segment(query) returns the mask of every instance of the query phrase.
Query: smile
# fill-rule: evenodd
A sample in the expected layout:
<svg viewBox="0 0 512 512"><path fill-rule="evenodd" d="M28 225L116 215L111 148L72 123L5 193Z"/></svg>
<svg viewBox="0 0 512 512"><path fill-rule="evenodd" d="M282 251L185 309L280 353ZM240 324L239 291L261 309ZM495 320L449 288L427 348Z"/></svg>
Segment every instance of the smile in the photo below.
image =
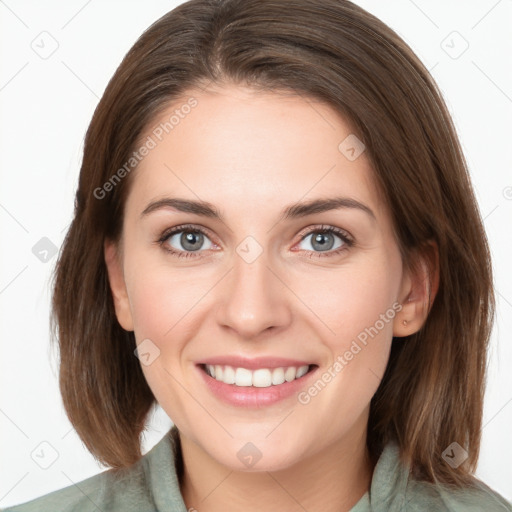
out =
<svg viewBox="0 0 512 512"><path fill-rule="evenodd" d="M197 364L196 367L202 380L205 384L208 391L217 399L232 406L248 408L257 408L266 407L296 396L311 383L314 375L319 368L316 364L293 366L287 366L272 368L257 368L250 370L246 368L227 365L221 365Z"/></svg>
<svg viewBox="0 0 512 512"><path fill-rule="evenodd" d="M262 388L279 385L298 379L307 373L315 365L305 365L298 367L291 366L289 367L280 367L271 369L263 368L252 370L240 367L236 368L228 365L203 365L203 369L210 376L218 381L227 384L231 384L240 387L257 387Z"/></svg>

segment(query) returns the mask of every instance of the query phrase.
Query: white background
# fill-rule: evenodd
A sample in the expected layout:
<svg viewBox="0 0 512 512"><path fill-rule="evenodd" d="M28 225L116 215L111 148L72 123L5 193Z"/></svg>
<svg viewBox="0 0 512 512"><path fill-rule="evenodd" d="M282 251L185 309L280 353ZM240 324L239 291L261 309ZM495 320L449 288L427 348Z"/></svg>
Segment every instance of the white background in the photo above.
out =
<svg viewBox="0 0 512 512"><path fill-rule="evenodd" d="M106 1L92 0L50 1L0 0L0 165L1 175L0 198L1 256L0 266L1 368L0 440L2 463L0 471L0 508L25 501L69 485L104 470L85 449L65 416L58 389L56 357L49 349L49 276L57 256L44 263L33 254L32 247L45 236L59 248L71 218L85 131L104 88L127 51L147 26L181 2L160 0L132 1ZM469 165L493 255L498 302L497 323L493 333L483 431L483 442L477 476L512 501L512 338L512 273L509 266L512 256L510 221L512 217L512 66L512 0L449 1L403 0L361 0L355 2L376 15L400 34L430 70L440 86L456 124ZM160 409L156 411L144 442L144 452L158 442L172 423ZM59 45L53 54L44 60L33 49L44 36L46 49ZM36 450L48 464L55 453L59 458L47 469L42 469L30 456Z"/></svg>

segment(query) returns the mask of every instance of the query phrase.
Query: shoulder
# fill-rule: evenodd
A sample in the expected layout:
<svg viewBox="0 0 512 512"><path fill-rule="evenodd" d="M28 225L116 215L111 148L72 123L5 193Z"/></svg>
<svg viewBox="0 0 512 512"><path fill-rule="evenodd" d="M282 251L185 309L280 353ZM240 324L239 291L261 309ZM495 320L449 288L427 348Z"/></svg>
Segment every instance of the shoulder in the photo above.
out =
<svg viewBox="0 0 512 512"><path fill-rule="evenodd" d="M386 445L376 465L371 486L372 510L377 512L395 510L414 512L433 510L445 512L512 512L512 504L499 494L479 480L475 479L475 487L469 488L460 488L421 481L413 479L408 468L403 465L399 456L399 449L396 443L391 442Z"/></svg>
<svg viewBox="0 0 512 512"><path fill-rule="evenodd" d="M154 473L160 471L160 459L165 459L170 442L168 436L167 435L137 462L128 468L120 470L111 469L74 484L21 504L1 509L0 512L98 512L98 510L115 510L143 512L153 512L157 509L153 499Z"/></svg>
<svg viewBox="0 0 512 512"><path fill-rule="evenodd" d="M499 494L480 481L476 481L476 487L463 489L410 480L404 495L404 501L408 504L406 509L412 512L426 510L433 506L437 510L451 512L512 512L512 504Z"/></svg>
<svg viewBox="0 0 512 512"><path fill-rule="evenodd" d="M82 481L52 492L22 504L2 509L2 512L43 512L47 511L74 512L87 512L91 511L120 509L121 510L133 510L134 505L142 512L151 509L140 507L146 502L144 494L146 486L144 484L144 474L139 463L122 472L106 471Z"/></svg>

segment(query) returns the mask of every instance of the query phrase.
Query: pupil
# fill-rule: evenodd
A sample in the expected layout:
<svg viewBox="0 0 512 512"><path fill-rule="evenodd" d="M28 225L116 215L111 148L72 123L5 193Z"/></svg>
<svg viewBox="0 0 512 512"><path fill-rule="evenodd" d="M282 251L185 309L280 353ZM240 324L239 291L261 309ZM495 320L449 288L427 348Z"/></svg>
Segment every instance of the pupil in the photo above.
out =
<svg viewBox="0 0 512 512"><path fill-rule="evenodd" d="M198 249L201 245L201 243L197 244L198 240L198 238L200 242L202 242L201 237L202 237L202 233L189 233L182 235L182 243L183 247L189 250L193 251Z"/></svg>
<svg viewBox="0 0 512 512"><path fill-rule="evenodd" d="M333 242L332 236L330 234L326 233L319 233L313 240L313 246L315 246L315 242L319 244L319 248L323 250L328 250L332 248ZM330 243L329 245L329 240L326 241L326 237L328 240L330 237Z"/></svg>

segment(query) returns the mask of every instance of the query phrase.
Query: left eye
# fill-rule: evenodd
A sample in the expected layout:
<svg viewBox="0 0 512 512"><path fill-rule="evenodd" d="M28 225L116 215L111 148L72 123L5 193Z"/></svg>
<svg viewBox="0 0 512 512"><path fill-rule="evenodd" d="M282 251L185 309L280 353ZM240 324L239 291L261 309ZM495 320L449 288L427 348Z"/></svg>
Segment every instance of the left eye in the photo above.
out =
<svg viewBox="0 0 512 512"><path fill-rule="evenodd" d="M309 245L320 252L325 252L333 249L335 250L345 245L349 245L349 241L347 237L330 228L324 229L317 229L307 234L302 238L301 242L306 241L310 236L312 237ZM337 246L333 247L336 238L342 241ZM304 249L309 251L312 249Z"/></svg>
<svg viewBox="0 0 512 512"><path fill-rule="evenodd" d="M171 253L176 254L180 257L187 257L194 256L193 252L198 252L202 247L205 240L209 240L206 234L203 230L196 228L184 228L176 228L169 232L164 233L159 242L163 245L167 242L171 243L173 239L177 239L184 250L180 249L176 249L171 246L169 247L164 247L164 249ZM210 240L210 246L205 249L209 249L213 246Z"/></svg>

